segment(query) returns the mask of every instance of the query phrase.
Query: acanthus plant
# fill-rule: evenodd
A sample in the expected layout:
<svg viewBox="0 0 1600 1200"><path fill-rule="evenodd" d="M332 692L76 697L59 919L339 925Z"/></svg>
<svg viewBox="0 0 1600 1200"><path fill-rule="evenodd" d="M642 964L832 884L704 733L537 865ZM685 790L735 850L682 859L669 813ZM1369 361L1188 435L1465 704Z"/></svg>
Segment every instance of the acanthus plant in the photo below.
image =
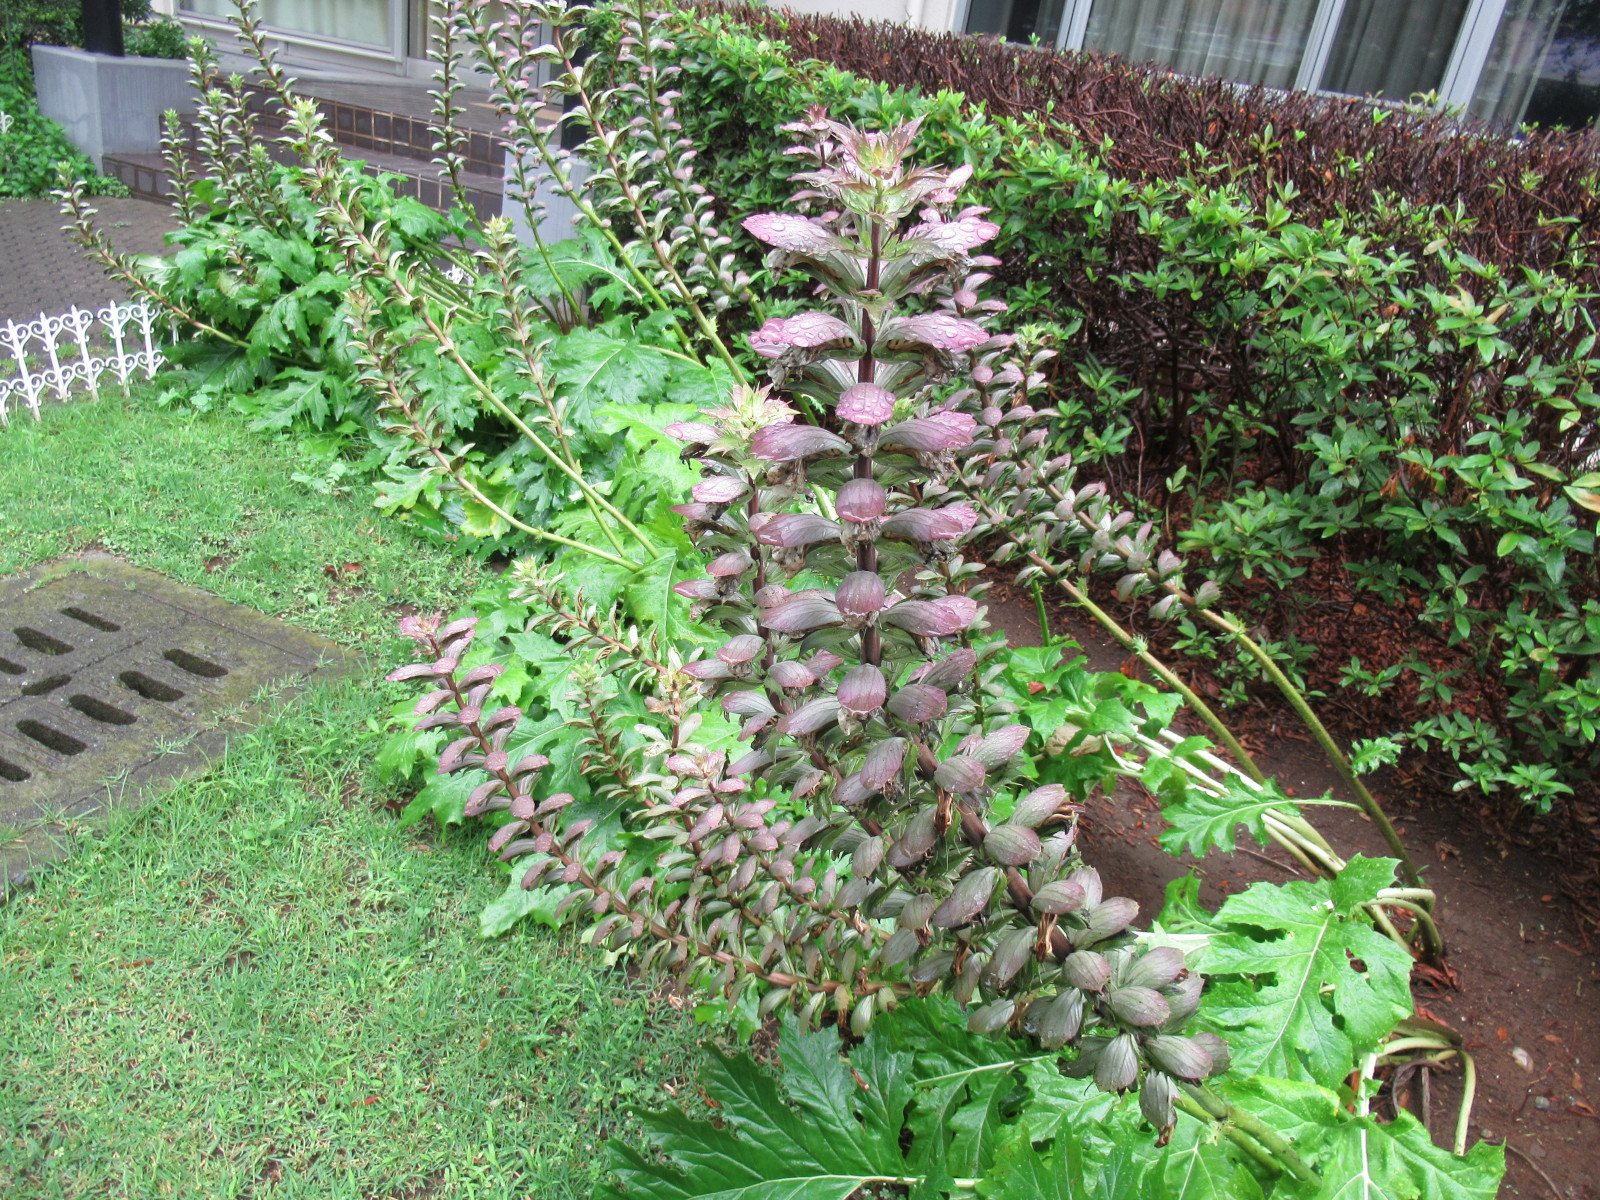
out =
<svg viewBox="0 0 1600 1200"><path fill-rule="evenodd" d="M1210 1032L1184 1036L1204 982L1173 946L1152 948L1129 933L1138 905L1110 895L1075 847L1077 809L1061 785L1028 786L1025 726L987 716L974 687L976 599L952 588L972 572L958 553L979 518L971 506L952 502L945 480L974 441L978 422L938 395L970 352L1007 345L983 324L997 306L978 297L990 260L974 253L998 231L981 209L956 207L965 174L905 165L915 124L868 134L815 115L802 126L802 193L821 215L761 214L744 227L772 247L772 266L802 270L816 280L819 309L765 322L749 342L769 363L769 387L736 387L726 405L669 428L703 475L678 513L708 561L704 575L676 586L720 643L712 656L684 663L624 637L594 613L569 613L547 573L523 568L520 583L574 650L594 649L656 674L655 710L668 729L631 752L607 731L603 677L591 671L584 708L595 725L588 765L614 777L626 834L536 787L543 755L513 756L518 709L483 710L495 667L457 674L473 624L407 621L405 629L431 657L389 677L431 680L424 725L455 730L439 769L484 771L466 810L510 815L492 842L503 858L527 861L523 887L565 886L564 911L590 914L596 944L633 946L642 963L665 962L733 997L756 986L764 1014L789 1005L810 1025L833 1019L859 1036L900 998L944 988L967 1009L969 1029L1030 1037L1047 1051L1076 1047L1070 1067L1110 1093L1138 1089L1146 1118L1167 1132L1178 1109L1218 1122L1282 1171L1312 1177L1288 1143L1204 1086L1230 1062L1227 1044ZM735 756L694 743L701 720L684 688L689 683L740 722L749 750Z"/></svg>
<svg viewBox="0 0 1600 1200"><path fill-rule="evenodd" d="M978 513L976 533L1002 539L990 557L995 564L1019 563L1015 581L1021 586L1049 579L1183 699L1233 757L1234 765L1212 759L1212 779L1191 779L1216 799L1237 798L1239 820L1282 845L1313 875L1335 876L1345 863L1256 765L1251 756L1204 699L1090 597L1084 575L1091 571L1120 572L1115 591L1120 601L1154 595L1149 616L1160 621L1186 615L1218 631L1251 657L1278 688L1397 858L1405 887L1385 889L1368 908L1376 922L1402 944L1419 941L1424 957L1437 964L1445 949L1432 913L1435 901L1392 823L1301 692L1238 616L1217 608L1223 588L1210 578L1191 590L1185 583L1185 560L1173 549L1159 549L1155 525L1114 504L1103 482L1078 483L1072 454L1054 454L1047 426L1053 410L1028 405L1028 390L1043 381L1037 369L1051 351L1025 346L1026 374L1014 353L979 352L974 355L974 387L965 400L982 413L983 431L951 480L951 488ZM1415 939L1400 938L1384 907L1402 910L1415 922ZM1201 839L1190 847L1198 855L1221 843Z"/></svg>

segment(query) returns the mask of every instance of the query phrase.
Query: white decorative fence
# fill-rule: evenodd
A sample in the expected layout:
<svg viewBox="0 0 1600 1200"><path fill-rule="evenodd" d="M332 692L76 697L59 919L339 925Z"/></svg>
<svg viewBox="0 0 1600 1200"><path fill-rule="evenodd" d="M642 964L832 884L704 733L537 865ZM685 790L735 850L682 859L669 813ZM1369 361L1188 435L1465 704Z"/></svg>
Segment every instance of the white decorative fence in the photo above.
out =
<svg viewBox="0 0 1600 1200"><path fill-rule="evenodd" d="M113 302L96 312L75 307L58 317L41 314L36 321L18 323L8 319L0 328L0 350L8 352L10 361L0 352L0 426L9 423L11 409L28 408L37 420L41 402L49 398L64 399L73 391L86 389L96 395L103 377L110 374L126 393L131 378L153 376L162 361L157 311L143 299L127 303Z"/></svg>

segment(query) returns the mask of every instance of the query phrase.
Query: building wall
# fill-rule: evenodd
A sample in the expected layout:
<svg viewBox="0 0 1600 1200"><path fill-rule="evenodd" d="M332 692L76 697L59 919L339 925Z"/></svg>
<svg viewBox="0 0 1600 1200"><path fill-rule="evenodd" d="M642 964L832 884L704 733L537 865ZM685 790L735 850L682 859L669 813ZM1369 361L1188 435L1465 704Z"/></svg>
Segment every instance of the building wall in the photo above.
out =
<svg viewBox="0 0 1600 1200"><path fill-rule="evenodd" d="M798 13L858 16L870 21L888 21L913 24L942 31L951 30L960 0L784 0L772 6L788 8Z"/></svg>

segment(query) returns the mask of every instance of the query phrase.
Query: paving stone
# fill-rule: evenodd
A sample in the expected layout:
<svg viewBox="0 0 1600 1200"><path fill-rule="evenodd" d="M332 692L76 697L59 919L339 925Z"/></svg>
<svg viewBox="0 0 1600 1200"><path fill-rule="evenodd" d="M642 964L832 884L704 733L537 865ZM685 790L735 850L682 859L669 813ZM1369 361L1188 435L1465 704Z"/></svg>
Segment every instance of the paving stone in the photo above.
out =
<svg viewBox="0 0 1600 1200"><path fill-rule="evenodd" d="M25 883L36 867L60 855L70 825L103 817L109 809L137 804L150 790L203 767L222 751L227 731L247 727L259 711L261 697L358 668L360 661L324 639L102 554L87 554L0 581L0 895Z"/></svg>
<svg viewBox="0 0 1600 1200"><path fill-rule="evenodd" d="M54 200L0 200L0 326L8 319L19 321L36 320L41 312L54 316L74 306L99 309L112 300L125 301L130 297L123 285L107 277L99 264L91 259L60 229L64 222ZM161 254L173 251L164 242L164 234L179 227L171 207L146 200L115 198L91 198L91 203L99 212L97 222L119 252L133 254Z"/></svg>

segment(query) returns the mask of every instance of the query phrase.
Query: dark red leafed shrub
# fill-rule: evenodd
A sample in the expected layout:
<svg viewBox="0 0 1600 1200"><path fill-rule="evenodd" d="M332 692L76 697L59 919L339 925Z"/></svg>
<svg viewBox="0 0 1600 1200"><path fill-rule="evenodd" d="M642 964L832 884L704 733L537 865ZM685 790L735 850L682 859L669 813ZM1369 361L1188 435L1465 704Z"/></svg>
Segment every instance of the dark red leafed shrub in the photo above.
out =
<svg viewBox="0 0 1600 1200"><path fill-rule="evenodd" d="M1242 86L1216 78L1196 79L1115 58L1049 50L898 25L788 12L751 4L715 6L753 32L788 46L801 57L818 59L869 79L930 93L957 90L998 117L1040 117L1093 143L1107 142L1107 168L1131 179L1173 181L1207 158L1258 203L1288 182L1300 193L1302 220L1373 211L1376 195L1393 194L1418 206L1458 204L1477 225L1462 235L1457 247L1495 265L1548 266L1560 257L1569 238L1593 239L1600 230L1600 190L1595 185L1600 143L1597 133L1541 132L1514 141L1443 114L1374 106L1365 100Z"/></svg>

